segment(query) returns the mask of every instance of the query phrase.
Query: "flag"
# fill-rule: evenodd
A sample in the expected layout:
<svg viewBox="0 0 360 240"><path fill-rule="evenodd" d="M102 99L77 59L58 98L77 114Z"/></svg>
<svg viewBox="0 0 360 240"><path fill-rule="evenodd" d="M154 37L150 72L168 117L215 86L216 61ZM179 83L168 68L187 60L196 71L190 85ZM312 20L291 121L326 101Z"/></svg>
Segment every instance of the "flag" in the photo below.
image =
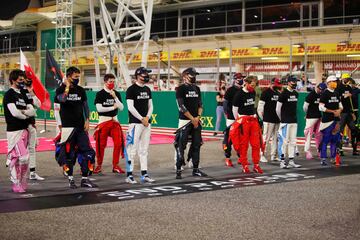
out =
<svg viewBox="0 0 360 240"><path fill-rule="evenodd" d="M46 49L46 68L45 85L47 89L54 89L60 86L62 82L64 75L60 69L57 63L52 55L48 49Z"/></svg>
<svg viewBox="0 0 360 240"><path fill-rule="evenodd" d="M32 68L28 62L23 52L20 49L20 66L21 70L25 71L27 78L32 80L33 88L33 90L37 98L40 100L41 104L40 109L47 111L50 111L51 107L51 104L49 92L46 89L42 84L38 77L36 75Z"/></svg>

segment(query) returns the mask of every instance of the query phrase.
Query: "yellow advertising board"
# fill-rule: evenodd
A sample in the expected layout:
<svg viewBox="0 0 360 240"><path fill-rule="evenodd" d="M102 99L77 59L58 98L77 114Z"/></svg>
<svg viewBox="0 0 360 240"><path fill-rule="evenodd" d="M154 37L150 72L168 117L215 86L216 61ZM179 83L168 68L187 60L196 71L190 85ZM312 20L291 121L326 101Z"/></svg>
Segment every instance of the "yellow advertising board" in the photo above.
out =
<svg viewBox="0 0 360 240"><path fill-rule="evenodd" d="M290 46L265 46L261 49L243 48L232 48L232 58L245 58L268 57L274 56L281 57L285 57L290 56ZM360 43L353 43L346 46L339 45L335 43L329 43L325 44L309 44L307 47L307 55L333 55L356 54L360 53ZM216 59L218 58L218 51L219 51L219 59L228 59L230 56L230 49L218 50L205 50L196 50L188 51L170 52L170 61L182 61ZM74 65L90 65L94 64L94 59L87 57L75 59L72 61ZM293 56L301 56L305 55L305 49L302 47L293 47ZM154 54L149 54L148 58L148 62L158 62L158 55ZM160 52L160 61L168 61L168 53L164 51L165 52ZM136 54L133 58L132 63L137 63L141 62L141 54ZM114 63L117 63L117 57L114 58ZM127 55L127 60L129 59L130 55ZM99 63L103 64L102 59Z"/></svg>
<svg viewBox="0 0 360 240"><path fill-rule="evenodd" d="M269 57L275 56L280 57L286 57L290 56L290 46L281 45L283 46L264 46L260 49L244 48L232 48L232 58L246 58ZM170 52L170 61L176 61L203 60L217 59L219 54L219 59L228 59L230 56L230 50L228 48L221 50L208 49L200 50ZM352 43L346 46L340 45L336 43L316 44L308 44L307 49L307 55L337 55L356 54L360 54L360 42ZM76 58L72 59L71 64L77 66L95 65L94 56L77 56ZM19 64L15 63L6 62L4 63L0 63L0 69L4 70L7 69L14 69L19 67ZM293 56L302 56L306 53L304 47L292 47ZM158 62L158 55L154 54L149 54L148 58L148 62ZM168 61L168 52L160 52L160 61ZM141 54L136 54L133 58L131 63L141 63ZM126 60L130 59L130 54L127 54ZM114 63L116 64L118 60L115 56ZM99 59L100 64L104 64L103 60Z"/></svg>
<svg viewBox="0 0 360 240"><path fill-rule="evenodd" d="M20 64L18 63L4 62L6 63L0 63L0 69L3 70L9 70L16 69L20 68Z"/></svg>

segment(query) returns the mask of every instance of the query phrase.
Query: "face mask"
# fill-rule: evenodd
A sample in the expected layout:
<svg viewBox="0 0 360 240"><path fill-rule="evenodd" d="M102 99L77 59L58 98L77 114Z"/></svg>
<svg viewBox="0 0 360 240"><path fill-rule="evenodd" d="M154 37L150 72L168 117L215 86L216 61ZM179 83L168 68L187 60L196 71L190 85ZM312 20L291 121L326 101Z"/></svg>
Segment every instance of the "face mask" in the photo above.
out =
<svg viewBox="0 0 360 240"><path fill-rule="evenodd" d="M328 85L331 89L335 89L337 87L337 83L335 82L329 82Z"/></svg>
<svg viewBox="0 0 360 240"><path fill-rule="evenodd" d="M243 85L243 80L241 79L235 79L235 83L241 86Z"/></svg>
<svg viewBox="0 0 360 240"><path fill-rule="evenodd" d="M297 85L298 84L290 84L290 88L294 90L296 89Z"/></svg>
<svg viewBox="0 0 360 240"><path fill-rule="evenodd" d="M150 79L149 76L141 76L143 77L143 81L146 83L148 83Z"/></svg>
<svg viewBox="0 0 360 240"><path fill-rule="evenodd" d="M25 85L29 87L32 85L32 80L29 80L25 82Z"/></svg>
<svg viewBox="0 0 360 240"><path fill-rule="evenodd" d="M72 82L74 86L77 86L79 82L79 78L75 78L77 79L72 79Z"/></svg>
<svg viewBox="0 0 360 240"><path fill-rule="evenodd" d="M280 91L282 87L276 86L274 86L273 89L279 91Z"/></svg>
<svg viewBox="0 0 360 240"><path fill-rule="evenodd" d="M255 88L250 85L246 85L248 86L246 87L249 92L251 93L255 91Z"/></svg>
<svg viewBox="0 0 360 240"><path fill-rule="evenodd" d="M188 78L189 77L191 83L194 84L196 81L196 77L194 76L190 76L189 74Z"/></svg>
<svg viewBox="0 0 360 240"><path fill-rule="evenodd" d="M108 82L107 87L109 90L113 90L115 86L115 83L109 83Z"/></svg>
<svg viewBox="0 0 360 240"><path fill-rule="evenodd" d="M17 82L17 86L19 89L23 89L25 87L25 83L23 82Z"/></svg>

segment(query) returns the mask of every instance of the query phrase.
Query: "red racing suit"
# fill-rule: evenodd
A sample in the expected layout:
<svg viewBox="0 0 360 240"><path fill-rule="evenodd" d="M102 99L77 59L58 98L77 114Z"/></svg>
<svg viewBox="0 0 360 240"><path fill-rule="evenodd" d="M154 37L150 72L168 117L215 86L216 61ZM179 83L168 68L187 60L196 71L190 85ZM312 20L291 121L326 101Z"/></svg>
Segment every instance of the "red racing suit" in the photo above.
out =
<svg viewBox="0 0 360 240"><path fill-rule="evenodd" d="M252 158L253 164L259 164L260 156L260 148L263 148L264 146L262 139L261 130L256 116L250 115L251 116L242 115L233 123L230 129L229 139L232 141L234 149L240 154L240 159L242 166L248 165L248 161L247 154L249 142L252 148Z"/></svg>
<svg viewBox="0 0 360 240"><path fill-rule="evenodd" d="M124 158L124 151L123 153L124 145L124 139L123 135L122 128L119 122L112 120L110 120L97 125L95 129L94 136L96 143L96 148L97 166L101 166L103 162L105 148L107 145L107 137L111 137L114 143L113 156L113 160L112 163L114 168L118 165L120 157Z"/></svg>

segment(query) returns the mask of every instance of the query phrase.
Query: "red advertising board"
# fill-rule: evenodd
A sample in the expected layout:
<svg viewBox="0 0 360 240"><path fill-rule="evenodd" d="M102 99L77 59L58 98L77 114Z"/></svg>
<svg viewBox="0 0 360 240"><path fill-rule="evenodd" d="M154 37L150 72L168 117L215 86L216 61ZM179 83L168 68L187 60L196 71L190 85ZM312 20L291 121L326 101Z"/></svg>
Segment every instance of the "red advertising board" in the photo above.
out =
<svg viewBox="0 0 360 240"><path fill-rule="evenodd" d="M246 64L244 65L245 69L245 72L286 72L290 71L290 63L288 62L273 62L269 63L252 63ZM293 62L292 68L294 68L291 70L295 71L300 67L300 63L298 62Z"/></svg>
<svg viewBox="0 0 360 240"><path fill-rule="evenodd" d="M351 61L333 61L323 62L323 66L324 70L341 71L352 71L356 69L358 66L360 69L360 61L358 60L355 60Z"/></svg>

